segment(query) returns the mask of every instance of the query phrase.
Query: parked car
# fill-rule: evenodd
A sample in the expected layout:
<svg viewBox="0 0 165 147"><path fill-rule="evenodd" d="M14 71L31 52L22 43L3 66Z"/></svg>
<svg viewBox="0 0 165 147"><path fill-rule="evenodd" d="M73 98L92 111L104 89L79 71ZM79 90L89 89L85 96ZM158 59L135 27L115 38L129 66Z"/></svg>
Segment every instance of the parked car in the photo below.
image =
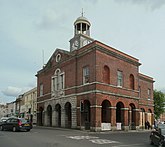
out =
<svg viewBox="0 0 165 147"><path fill-rule="evenodd" d="M160 123L160 125L159 123L155 129L161 128L165 128L165 124Z"/></svg>
<svg viewBox="0 0 165 147"><path fill-rule="evenodd" d="M0 123L1 123L7 120L9 118L7 117L3 117L0 119Z"/></svg>
<svg viewBox="0 0 165 147"><path fill-rule="evenodd" d="M0 127L1 125L2 124L9 118L7 117L2 117L0 120Z"/></svg>
<svg viewBox="0 0 165 147"><path fill-rule="evenodd" d="M33 128L32 127L31 123L27 120L23 118L17 118L11 117L13 118L9 118L5 121L0 124L0 129L1 131L6 130L12 130L13 132L23 130L29 131Z"/></svg>
<svg viewBox="0 0 165 147"><path fill-rule="evenodd" d="M162 127L158 128L151 132L150 137L150 143L153 145L157 145L159 147L165 147L165 128L164 128L161 126Z"/></svg>

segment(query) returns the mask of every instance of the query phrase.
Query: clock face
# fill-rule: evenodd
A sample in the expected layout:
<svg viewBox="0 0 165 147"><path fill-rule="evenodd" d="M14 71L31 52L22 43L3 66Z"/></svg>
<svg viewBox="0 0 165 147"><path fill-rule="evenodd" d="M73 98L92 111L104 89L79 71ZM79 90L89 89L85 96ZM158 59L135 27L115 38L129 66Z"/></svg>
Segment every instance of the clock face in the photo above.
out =
<svg viewBox="0 0 165 147"><path fill-rule="evenodd" d="M72 45L72 49L74 50L78 48L79 44L79 41L77 40L75 40Z"/></svg>
<svg viewBox="0 0 165 147"><path fill-rule="evenodd" d="M88 44L88 40L85 39L83 42L83 46L87 45Z"/></svg>
<svg viewBox="0 0 165 147"><path fill-rule="evenodd" d="M79 43L78 40L75 40L74 42L74 46L77 47L78 47Z"/></svg>

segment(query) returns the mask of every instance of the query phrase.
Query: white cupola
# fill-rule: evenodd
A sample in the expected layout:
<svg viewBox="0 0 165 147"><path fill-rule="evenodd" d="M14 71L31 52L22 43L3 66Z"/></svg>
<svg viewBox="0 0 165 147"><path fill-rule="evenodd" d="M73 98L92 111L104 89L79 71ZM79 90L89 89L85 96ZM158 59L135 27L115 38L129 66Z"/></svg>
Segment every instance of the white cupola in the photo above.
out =
<svg viewBox="0 0 165 147"><path fill-rule="evenodd" d="M91 24L88 20L88 19L83 16L83 14L82 12L82 16L78 17L74 23L74 36L70 41L70 51L73 51L82 47L92 42L93 40L94 39L90 38L90 28Z"/></svg>

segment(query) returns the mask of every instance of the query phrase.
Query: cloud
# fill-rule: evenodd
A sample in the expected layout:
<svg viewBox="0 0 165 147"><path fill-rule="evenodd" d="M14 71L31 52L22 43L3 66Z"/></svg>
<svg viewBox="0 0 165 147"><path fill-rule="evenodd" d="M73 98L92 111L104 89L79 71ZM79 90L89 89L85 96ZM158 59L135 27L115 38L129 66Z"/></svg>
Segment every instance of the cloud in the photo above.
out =
<svg viewBox="0 0 165 147"><path fill-rule="evenodd" d="M72 0L72 2L66 1L58 1L58 3L54 2L52 4L49 8L42 9L41 15L39 15L35 22L36 28L38 28L42 30L57 30L60 28L64 29L68 26L66 26L68 20L69 16L74 16L73 14L78 12L79 14L82 10L82 8L84 8L87 4L87 6L92 5L92 6L98 3L99 0L82 0L78 1ZM64 10L63 8L61 12L61 7L65 8ZM57 6L58 4L58 8Z"/></svg>
<svg viewBox="0 0 165 147"><path fill-rule="evenodd" d="M155 10L160 8L165 5L165 0L114 0L115 2L124 3L130 3L139 5L143 5L148 8L152 10Z"/></svg>
<svg viewBox="0 0 165 147"><path fill-rule="evenodd" d="M160 90L161 92L165 93L165 88L164 88Z"/></svg>
<svg viewBox="0 0 165 147"><path fill-rule="evenodd" d="M36 23L38 27L43 28L52 28L55 24L56 23L58 18L57 13L55 13L55 11L50 9L48 10L47 11L44 15L44 16L41 17Z"/></svg>
<svg viewBox="0 0 165 147"><path fill-rule="evenodd" d="M59 13L59 12L55 10L50 8L49 10L48 8L41 18L36 21L36 25L38 29L38 27L41 29L52 30L52 28L60 27L63 26L64 23L63 23L67 18L65 13Z"/></svg>
<svg viewBox="0 0 165 147"><path fill-rule="evenodd" d="M32 88L37 86L37 85L36 81L32 81L26 85L30 88Z"/></svg>
<svg viewBox="0 0 165 147"><path fill-rule="evenodd" d="M95 4L99 1L97 0L83 0L86 2L92 2L90 3Z"/></svg>
<svg viewBox="0 0 165 147"><path fill-rule="evenodd" d="M19 88L10 86L8 87L4 90L2 92L4 95L9 96L14 96L14 97L20 94L22 90L23 89Z"/></svg>
<svg viewBox="0 0 165 147"><path fill-rule="evenodd" d="M2 92L5 96L9 96L16 97L21 94L22 94L32 88L30 87L26 87L22 88L10 86L9 86L4 90Z"/></svg>

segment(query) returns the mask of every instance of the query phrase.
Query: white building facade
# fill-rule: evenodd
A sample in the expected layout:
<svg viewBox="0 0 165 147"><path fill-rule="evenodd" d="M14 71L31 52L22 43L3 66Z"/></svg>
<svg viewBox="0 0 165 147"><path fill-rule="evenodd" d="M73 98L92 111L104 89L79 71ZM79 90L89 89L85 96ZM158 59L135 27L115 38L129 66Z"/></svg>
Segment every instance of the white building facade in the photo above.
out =
<svg viewBox="0 0 165 147"><path fill-rule="evenodd" d="M34 124L36 124L37 118L36 114L37 106L37 89L36 87L24 93L24 106L21 108L23 108L25 113L24 112L24 117L27 119L31 120L33 123Z"/></svg>

